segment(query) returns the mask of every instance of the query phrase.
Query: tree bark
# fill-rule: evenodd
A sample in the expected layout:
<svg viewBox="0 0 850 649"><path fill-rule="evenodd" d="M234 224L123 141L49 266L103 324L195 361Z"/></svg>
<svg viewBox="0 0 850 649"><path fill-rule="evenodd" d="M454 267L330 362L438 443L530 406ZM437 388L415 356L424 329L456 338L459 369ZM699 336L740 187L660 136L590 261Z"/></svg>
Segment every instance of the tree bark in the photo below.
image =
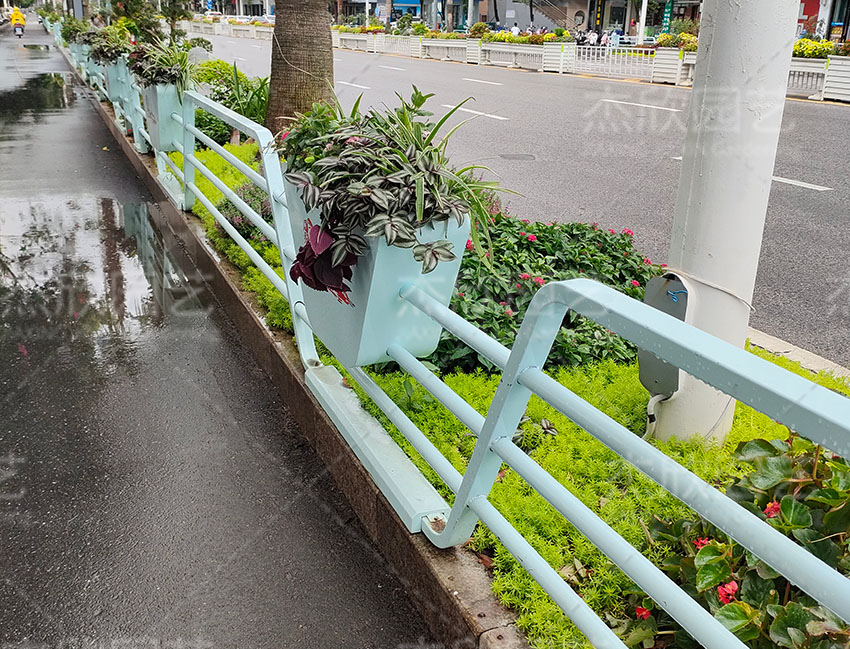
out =
<svg viewBox="0 0 850 649"><path fill-rule="evenodd" d="M337 11L336 20L337 24L342 24L343 8L344 0L337 0Z"/></svg>
<svg viewBox="0 0 850 649"><path fill-rule="evenodd" d="M289 118L293 118L295 114L309 111L314 102L331 99L333 83L333 57L331 33L329 28L331 20L327 0L277 0L275 25L272 46L271 71L267 112L265 125L274 133L283 130Z"/></svg>
<svg viewBox="0 0 850 649"><path fill-rule="evenodd" d="M393 7L393 0L386 0L385 5L386 21L385 19L386 30L389 34L390 28L392 11Z"/></svg>
<svg viewBox="0 0 850 649"><path fill-rule="evenodd" d="M498 24L500 20L498 9L498 0L489 0L492 2L493 6L493 17L494 21Z"/></svg>

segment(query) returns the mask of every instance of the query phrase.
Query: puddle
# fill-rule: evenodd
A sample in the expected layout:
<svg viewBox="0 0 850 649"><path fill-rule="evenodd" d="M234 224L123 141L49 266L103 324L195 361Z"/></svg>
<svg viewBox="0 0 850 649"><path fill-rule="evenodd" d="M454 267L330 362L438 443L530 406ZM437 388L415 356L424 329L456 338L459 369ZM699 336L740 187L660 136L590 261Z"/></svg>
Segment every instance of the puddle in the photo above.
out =
<svg viewBox="0 0 850 649"><path fill-rule="evenodd" d="M0 92L0 125L4 122L17 121L25 111L36 114L44 111L67 108L75 100L75 94L68 75L59 73L43 73L27 79L22 85L10 90Z"/></svg>
<svg viewBox="0 0 850 649"><path fill-rule="evenodd" d="M42 51L46 52L50 50L50 46L45 44L22 44L21 47L30 50L38 51Z"/></svg>
<svg viewBox="0 0 850 649"><path fill-rule="evenodd" d="M16 345L27 346L31 340L50 344L110 333L131 340L150 328L159 329L168 321L186 314L196 315L203 310L195 287L177 265L174 258L163 246L162 238L151 221L146 204L121 204L109 198L86 197L71 201L58 198L35 201L11 201L0 217L0 340L7 351Z"/></svg>

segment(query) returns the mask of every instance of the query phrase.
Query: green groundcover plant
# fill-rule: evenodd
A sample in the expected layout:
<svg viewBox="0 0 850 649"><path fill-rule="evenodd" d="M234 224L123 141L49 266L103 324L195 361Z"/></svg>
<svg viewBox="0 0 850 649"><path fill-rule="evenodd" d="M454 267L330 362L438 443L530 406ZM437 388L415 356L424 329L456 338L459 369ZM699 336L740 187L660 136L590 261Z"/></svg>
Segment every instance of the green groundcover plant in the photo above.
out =
<svg viewBox="0 0 850 649"><path fill-rule="evenodd" d="M546 403L534 396L513 439L536 461L664 571L752 648L846 649L850 634L847 626ZM701 441L652 441L661 450L839 570L850 574L850 471L845 460L793 434L781 424L743 404L737 404L733 428L725 444L711 445ZM494 485L490 500L580 595L617 633L629 647L690 649L697 646L665 613L513 471L505 469ZM493 589L500 601L518 612L518 625L535 649L588 646L585 639L488 529L480 524L467 545L493 573ZM575 365L551 364L548 371L559 382L636 434L643 434L648 394L640 384L637 364L607 359ZM459 471L464 472L477 439L405 372L371 369L370 374ZM192 210L202 219L212 245L241 270L243 285L267 311L268 325L292 332L288 304L238 247L217 227L211 214L198 201ZM586 245L597 245L598 259L583 269L602 268L621 290L629 293L628 278L639 268L645 279L658 269L639 257L633 269L631 234L562 225ZM500 377L480 370L441 372L442 379L479 412L486 414ZM277 250L231 211L222 194L203 178L196 179L200 189L248 239L253 247L282 275ZM268 220L261 194L252 194L246 178L213 152L201 150L197 157ZM362 401L450 503L454 495L354 382L350 383ZM849 384L828 374L813 376L794 362L751 348L754 353L837 392L850 396ZM527 223L499 215L508 226L504 235L523 245L534 232L558 233L552 225ZM228 146L229 151L256 169L256 145ZM343 370L326 352L322 360ZM601 262L607 253L620 261ZM180 153L170 156L181 165Z"/></svg>

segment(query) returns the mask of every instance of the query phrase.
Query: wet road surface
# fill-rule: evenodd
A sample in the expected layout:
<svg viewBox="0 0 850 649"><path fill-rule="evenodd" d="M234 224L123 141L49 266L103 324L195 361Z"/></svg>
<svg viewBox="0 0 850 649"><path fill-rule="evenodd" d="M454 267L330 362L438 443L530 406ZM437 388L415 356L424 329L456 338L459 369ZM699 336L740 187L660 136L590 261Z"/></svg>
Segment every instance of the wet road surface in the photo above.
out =
<svg viewBox="0 0 850 649"><path fill-rule="evenodd" d="M5 648L150 647L196 648L375 647L422 646L431 639L400 585L366 539L354 516L288 417L285 406L239 343L233 327L191 272L179 269L149 220L149 197L41 27L32 23L22 43L0 28L0 646Z"/></svg>

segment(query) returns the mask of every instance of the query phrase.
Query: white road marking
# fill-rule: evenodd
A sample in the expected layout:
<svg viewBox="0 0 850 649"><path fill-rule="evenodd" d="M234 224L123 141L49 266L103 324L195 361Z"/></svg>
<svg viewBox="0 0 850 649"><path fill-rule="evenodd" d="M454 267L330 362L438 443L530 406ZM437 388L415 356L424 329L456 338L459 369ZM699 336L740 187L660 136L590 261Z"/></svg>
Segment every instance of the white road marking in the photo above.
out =
<svg viewBox="0 0 850 649"><path fill-rule="evenodd" d="M495 82L477 79L471 78L463 78L462 80L466 81L473 82L490 85L500 86L504 85L501 83Z"/></svg>
<svg viewBox="0 0 850 649"><path fill-rule="evenodd" d="M337 81L337 83L344 85L366 90L366 89L370 89L372 88L366 86L348 82L344 81Z"/></svg>
<svg viewBox="0 0 850 649"><path fill-rule="evenodd" d="M342 62L342 59L334 58L334 62Z"/></svg>
<svg viewBox="0 0 850 649"><path fill-rule="evenodd" d="M773 181L809 189L816 191L833 191L833 188L813 184L777 176L772 176ZM682 156L675 156L671 159L681 161L683 160Z"/></svg>
<svg viewBox="0 0 850 649"><path fill-rule="evenodd" d="M777 182L788 184L818 191L831 191L834 189L827 187L818 185L790 179L785 178L777 176L773 176L773 180Z"/></svg>
<svg viewBox="0 0 850 649"><path fill-rule="evenodd" d="M464 112L497 120L506 121L510 118L502 116L490 114L465 108L460 108L457 110ZM455 108L452 105L444 104L443 107L448 108Z"/></svg>
<svg viewBox="0 0 850 649"><path fill-rule="evenodd" d="M661 110L672 112L683 112L679 109L671 108L667 107L652 105L623 101L614 100L610 99L604 99L600 101L609 103L613 103L627 105L649 108Z"/></svg>
<svg viewBox="0 0 850 649"><path fill-rule="evenodd" d="M247 59L245 58L234 56L234 59L239 60L246 61Z"/></svg>
<svg viewBox="0 0 850 649"><path fill-rule="evenodd" d="M252 47L260 49L262 49L262 45L252 45Z"/></svg>
<svg viewBox="0 0 850 649"><path fill-rule="evenodd" d="M399 71L404 71L405 69L393 66L379 65L378 67L385 69Z"/></svg>

